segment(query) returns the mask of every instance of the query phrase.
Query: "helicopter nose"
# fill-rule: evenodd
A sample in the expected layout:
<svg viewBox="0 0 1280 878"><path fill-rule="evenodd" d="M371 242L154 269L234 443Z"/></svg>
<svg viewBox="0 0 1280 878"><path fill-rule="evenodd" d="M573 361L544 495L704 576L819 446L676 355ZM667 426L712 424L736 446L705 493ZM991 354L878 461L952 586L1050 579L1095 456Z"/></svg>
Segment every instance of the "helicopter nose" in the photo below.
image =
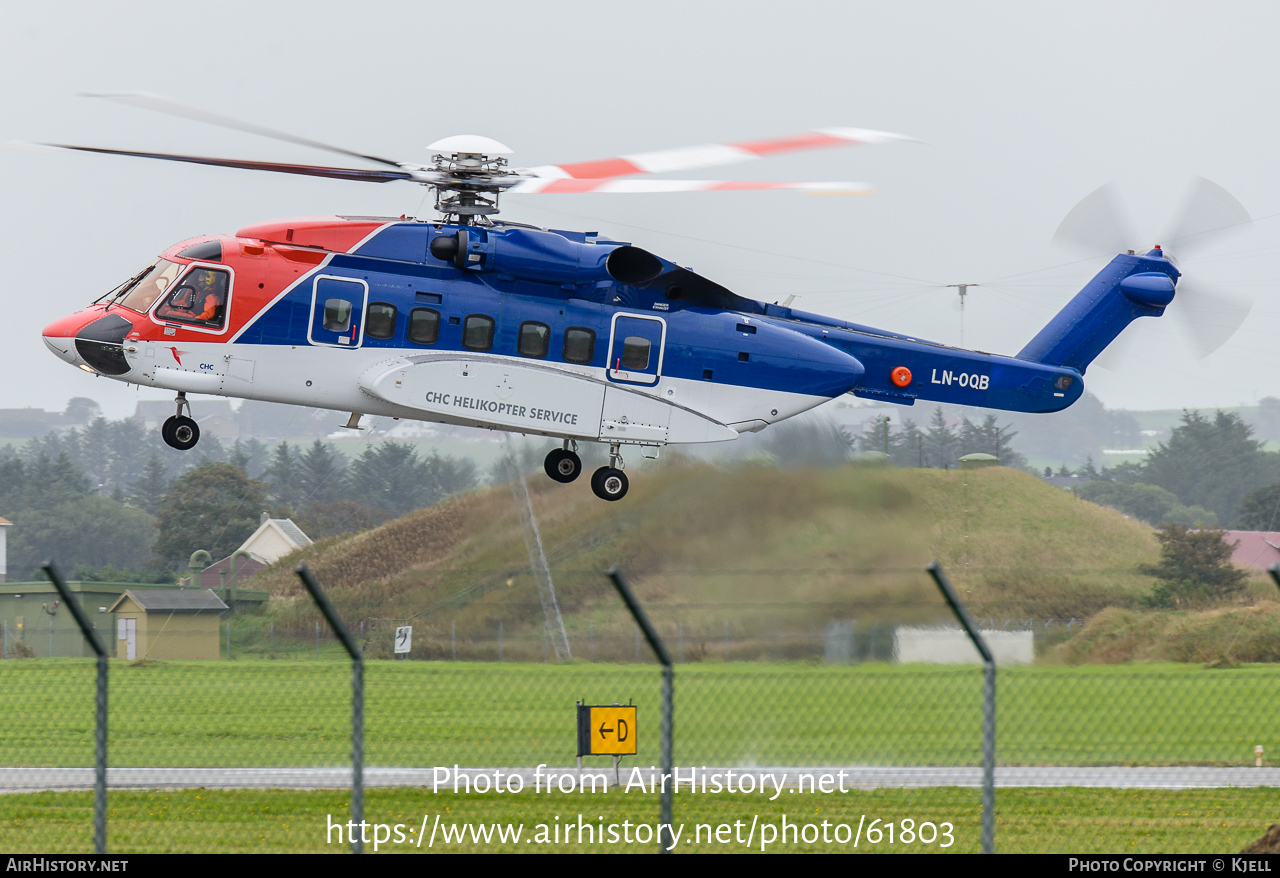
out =
<svg viewBox="0 0 1280 878"><path fill-rule="evenodd" d="M56 356L65 361L74 365L79 365L80 359L75 348L75 338L78 332L93 319L94 315L78 312L54 321L45 327L42 333L43 340L47 348Z"/></svg>

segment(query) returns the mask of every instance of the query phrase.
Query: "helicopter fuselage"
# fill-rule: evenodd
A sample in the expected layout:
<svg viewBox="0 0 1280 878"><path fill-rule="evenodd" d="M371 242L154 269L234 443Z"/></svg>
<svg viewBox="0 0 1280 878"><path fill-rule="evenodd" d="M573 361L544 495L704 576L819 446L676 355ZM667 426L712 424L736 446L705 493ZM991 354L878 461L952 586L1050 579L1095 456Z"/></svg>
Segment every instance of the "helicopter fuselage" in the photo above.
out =
<svg viewBox="0 0 1280 878"><path fill-rule="evenodd" d="M546 230L511 224L482 228L401 219L328 217L273 222L177 243L146 273L104 300L46 327L45 342L56 355L90 372L143 386L623 445L721 442L789 418L845 393L904 405L922 399L1018 411L1049 412L1066 408L1083 393L1080 368L964 350L742 297L638 248L588 233Z"/></svg>

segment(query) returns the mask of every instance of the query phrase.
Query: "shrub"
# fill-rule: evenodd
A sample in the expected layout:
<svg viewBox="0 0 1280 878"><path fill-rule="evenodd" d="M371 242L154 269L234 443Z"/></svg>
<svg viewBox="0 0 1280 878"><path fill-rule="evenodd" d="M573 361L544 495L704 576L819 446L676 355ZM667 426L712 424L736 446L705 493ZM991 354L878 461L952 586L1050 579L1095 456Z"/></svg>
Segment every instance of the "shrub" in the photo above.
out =
<svg viewBox="0 0 1280 878"><path fill-rule="evenodd" d="M1230 559L1234 546L1225 542L1223 530L1192 530L1182 524L1167 524L1155 534L1161 545L1161 561L1155 565L1144 565L1139 570L1160 580L1144 603L1152 607L1176 607L1202 605L1231 597L1244 591L1247 574L1232 565Z"/></svg>

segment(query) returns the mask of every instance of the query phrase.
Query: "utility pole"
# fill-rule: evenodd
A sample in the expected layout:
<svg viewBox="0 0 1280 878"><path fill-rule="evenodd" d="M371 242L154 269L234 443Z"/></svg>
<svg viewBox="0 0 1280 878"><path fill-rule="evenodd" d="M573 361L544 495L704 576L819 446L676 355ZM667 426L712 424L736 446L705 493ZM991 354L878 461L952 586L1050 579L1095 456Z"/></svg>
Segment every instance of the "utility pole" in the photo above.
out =
<svg viewBox="0 0 1280 878"><path fill-rule="evenodd" d="M977 283L960 283L956 284L948 284L948 288L958 288L960 307L960 346L964 347L964 313L965 299L968 288L979 286Z"/></svg>

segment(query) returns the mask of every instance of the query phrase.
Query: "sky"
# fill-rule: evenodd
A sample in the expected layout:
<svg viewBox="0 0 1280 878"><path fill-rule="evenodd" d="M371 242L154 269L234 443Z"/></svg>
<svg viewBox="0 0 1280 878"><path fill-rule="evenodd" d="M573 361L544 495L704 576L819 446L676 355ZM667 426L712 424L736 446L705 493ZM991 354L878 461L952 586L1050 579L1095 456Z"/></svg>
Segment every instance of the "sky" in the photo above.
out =
<svg viewBox="0 0 1280 878"><path fill-rule="evenodd" d="M966 346L1013 355L1108 261L1051 245L1057 224L1088 192L1113 181L1148 245L1160 241L1193 175L1216 181L1242 202L1256 222L1180 265L1187 277L1256 302L1247 322L1220 350L1199 361L1172 317L1212 320L1211 308L1183 296L1163 319L1136 322L1118 359L1089 370L1085 385L1109 406L1136 409L1235 406L1280 393L1280 267L1280 184L1275 155L1280 124L1267 99L1280 76L1280 5L1260 2L884 3L836 2L490 2L242 3L214 4L55 2L9 6L0 45L0 141L44 141L306 163L344 163L330 154L80 96L84 92L145 91L350 149L426 163L429 143L454 133L484 134L511 146L516 167L569 162L692 144L766 138L826 127L864 127L908 134L922 142L810 152L673 176L751 179L869 181L877 193L867 197L814 197L785 192L508 196L502 217L551 227L598 231L676 260L746 296L774 302L794 294L797 307L952 344L960 341L961 317L952 283L973 282L963 317ZM60 411L72 395L96 398L111 418L130 414L137 400L170 395L94 378L55 359L39 340L44 325L89 303L179 240L279 217L322 214L433 215L427 190L407 184L372 185L75 153L0 150L0 290L6 334L0 348L0 408L31 406Z"/></svg>

